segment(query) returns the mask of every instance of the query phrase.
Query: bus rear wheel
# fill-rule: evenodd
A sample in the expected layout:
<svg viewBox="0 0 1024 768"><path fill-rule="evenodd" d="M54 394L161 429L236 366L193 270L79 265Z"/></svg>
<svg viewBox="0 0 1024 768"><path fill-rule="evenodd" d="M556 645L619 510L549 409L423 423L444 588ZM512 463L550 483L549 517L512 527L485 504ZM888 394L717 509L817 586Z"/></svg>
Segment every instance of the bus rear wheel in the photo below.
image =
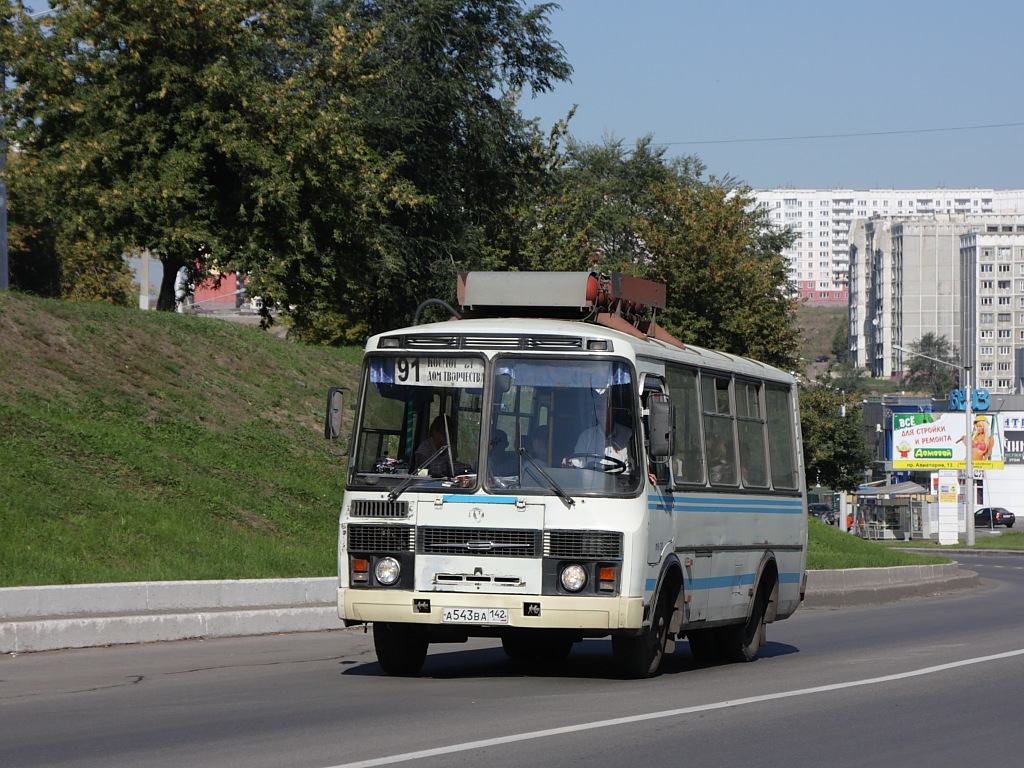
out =
<svg viewBox="0 0 1024 768"><path fill-rule="evenodd" d="M424 662L429 644L425 629L417 625L398 623L373 622L374 646L378 661L385 673L396 676L414 676L419 672Z"/></svg>
<svg viewBox="0 0 1024 768"><path fill-rule="evenodd" d="M765 630L765 620L769 591L764 584L757 592L749 616L744 624L724 627L718 629L719 648L724 662L747 662L756 660Z"/></svg>

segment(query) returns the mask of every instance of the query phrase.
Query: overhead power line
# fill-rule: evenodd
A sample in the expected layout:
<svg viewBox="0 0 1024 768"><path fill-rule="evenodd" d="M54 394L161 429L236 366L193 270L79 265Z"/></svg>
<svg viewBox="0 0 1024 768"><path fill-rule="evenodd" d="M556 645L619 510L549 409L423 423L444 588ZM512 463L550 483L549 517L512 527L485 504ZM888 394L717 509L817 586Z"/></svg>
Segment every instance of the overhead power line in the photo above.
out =
<svg viewBox="0 0 1024 768"><path fill-rule="evenodd" d="M666 145L695 145L791 141L834 138L843 138L930 133L989 129L1024 126L1024 122L939 128L846 133L753 138L659 142L655 143Z"/></svg>

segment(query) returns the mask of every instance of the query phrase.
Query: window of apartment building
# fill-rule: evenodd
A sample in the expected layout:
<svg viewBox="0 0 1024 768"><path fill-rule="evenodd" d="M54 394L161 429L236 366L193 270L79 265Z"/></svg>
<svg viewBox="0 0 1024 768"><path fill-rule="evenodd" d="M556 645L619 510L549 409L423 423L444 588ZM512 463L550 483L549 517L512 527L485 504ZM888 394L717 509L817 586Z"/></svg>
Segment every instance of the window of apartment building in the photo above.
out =
<svg viewBox="0 0 1024 768"><path fill-rule="evenodd" d="M998 280L998 286L999 290L1009 290L1011 287L1011 280Z"/></svg>
<svg viewBox="0 0 1024 768"><path fill-rule="evenodd" d="M980 371L984 373L985 372L991 372L993 369L993 365L990 361L985 363L981 363L980 367Z"/></svg>
<svg viewBox="0 0 1024 768"><path fill-rule="evenodd" d="M1011 303L1011 297L1007 296L1003 296L998 298L998 304L1001 306L1009 306Z"/></svg>
<svg viewBox="0 0 1024 768"><path fill-rule="evenodd" d="M979 349L979 354L983 356L993 356L993 347L989 346L980 346Z"/></svg>
<svg viewBox="0 0 1024 768"><path fill-rule="evenodd" d="M1021 292L1024 292L1024 280L1018 280L1017 285L1017 290Z"/></svg>
<svg viewBox="0 0 1024 768"><path fill-rule="evenodd" d="M998 388L1005 389L1010 388L1011 384L1011 380L1007 378L1005 379L998 379Z"/></svg>
<svg viewBox="0 0 1024 768"><path fill-rule="evenodd" d="M998 346L998 355L1007 355L1011 354L1012 350L1011 346Z"/></svg>
<svg viewBox="0 0 1024 768"><path fill-rule="evenodd" d="M1008 259L1012 258L1012 254L1011 247L1007 246L1000 246L998 249L998 259Z"/></svg>
<svg viewBox="0 0 1024 768"><path fill-rule="evenodd" d="M980 272L985 273L989 273L993 272L993 264L980 264Z"/></svg>
<svg viewBox="0 0 1024 768"><path fill-rule="evenodd" d="M784 201L786 205L795 207L799 205L799 201L795 198L788 198Z"/></svg>
<svg viewBox="0 0 1024 768"><path fill-rule="evenodd" d="M983 330L979 332L979 337L982 339L993 339L993 330Z"/></svg>
<svg viewBox="0 0 1024 768"><path fill-rule="evenodd" d="M1001 273L1010 273L1013 265L1007 264L998 264L998 271Z"/></svg>
<svg viewBox="0 0 1024 768"><path fill-rule="evenodd" d="M1019 336L1020 340L1024 341L1024 330L1022 330L1021 332L1020 330Z"/></svg>
<svg viewBox="0 0 1024 768"><path fill-rule="evenodd" d="M981 313L979 319L981 323L992 323L994 319L993 313Z"/></svg>
<svg viewBox="0 0 1024 768"><path fill-rule="evenodd" d="M987 389L991 389L993 385L992 383L993 379L984 379L980 382L982 387Z"/></svg>
<svg viewBox="0 0 1024 768"><path fill-rule="evenodd" d="M1012 314L1007 312L1005 313L998 313L998 321L1001 323L1008 323L1012 321Z"/></svg>
<svg viewBox="0 0 1024 768"><path fill-rule="evenodd" d="M866 217L867 215L867 211L866 209L862 209L857 211L857 216L862 217Z"/></svg>
<svg viewBox="0 0 1024 768"><path fill-rule="evenodd" d="M994 285L994 281L990 280L981 280L981 288L984 289L991 290Z"/></svg>
<svg viewBox="0 0 1024 768"><path fill-rule="evenodd" d="M998 365L998 370L1001 372L1007 372L1011 370L1011 364L1007 362L999 362Z"/></svg>
<svg viewBox="0 0 1024 768"><path fill-rule="evenodd" d="M1011 339L1011 330L1007 329L999 329L998 332L998 338L1003 339Z"/></svg>
<svg viewBox="0 0 1024 768"><path fill-rule="evenodd" d="M990 306L994 303L991 296L984 296L980 298L980 304L983 306Z"/></svg>

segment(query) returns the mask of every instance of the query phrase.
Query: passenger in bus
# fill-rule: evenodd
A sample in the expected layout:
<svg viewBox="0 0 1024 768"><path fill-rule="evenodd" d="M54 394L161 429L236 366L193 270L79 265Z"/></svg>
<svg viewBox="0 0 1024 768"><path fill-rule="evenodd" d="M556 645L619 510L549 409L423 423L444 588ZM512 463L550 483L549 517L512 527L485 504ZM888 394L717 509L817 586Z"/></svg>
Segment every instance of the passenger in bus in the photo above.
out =
<svg viewBox="0 0 1024 768"><path fill-rule="evenodd" d="M539 465L547 467L549 463L549 428L546 424L536 427L530 431L528 441L528 449L531 455Z"/></svg>
<svg viewBox="0 0 1024 768"><path fill-rule="evenodd" d="M509 443L507 435L503 430L497 429L492 431L492 436L489 444L488 459L488 467L492 476L508 476L516 474L518 462L514 453L507 450Z"/></svg>
<svg viewBox="0 0 1024 768"><path fill-rule="evenodd" d="M629 445L632 435L631 428L615 420L615 413L606 390L595 390L593 396L593 408L595 423L581 433L576 443L574 451L575 456L571 462L574 466L584 466L590 463L584 458L605 456L622 464L625 468L629 468Z"/></svg>
<svg viewBox="0 0 1024 768"><path fill-rule="evenodd" d="M449 415L438 415L431 423L427 437L417 448L414 455L415 464L418 469L426 468L430 477L451 477L471 470L470 465L454 460L457 452L455 439L457 435L455 420ZM425 467L426 462L443 446L448 446L451 450L446 450L431 460L429 467Z"/></svg>

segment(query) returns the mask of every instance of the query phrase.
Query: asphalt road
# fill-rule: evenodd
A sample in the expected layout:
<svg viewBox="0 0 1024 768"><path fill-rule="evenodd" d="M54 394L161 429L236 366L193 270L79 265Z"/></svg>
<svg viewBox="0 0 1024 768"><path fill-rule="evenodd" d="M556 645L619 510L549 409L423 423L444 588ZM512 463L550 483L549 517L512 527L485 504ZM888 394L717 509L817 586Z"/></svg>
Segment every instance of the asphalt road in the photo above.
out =
<svg viewBox="0 0 1024 768"><path fill-rule="evenodd" d="M875 607L800 611L792 618L769 627L769 644L753 664L712 667L695 664L682 641L659 679L623 682L608 675L609 642L588 641L556 668L524 667L509 662L494 641L432 647L420 679L384 677L374 659L371 638L359 630L61 651L0 657L0 763L4 768L224 766L326 768L355 765L464 766L617 766L641 763L779 766L1020 766L1019 710L1024 680L1024 558L960 557L985 580L980 590Z"/></svg>

